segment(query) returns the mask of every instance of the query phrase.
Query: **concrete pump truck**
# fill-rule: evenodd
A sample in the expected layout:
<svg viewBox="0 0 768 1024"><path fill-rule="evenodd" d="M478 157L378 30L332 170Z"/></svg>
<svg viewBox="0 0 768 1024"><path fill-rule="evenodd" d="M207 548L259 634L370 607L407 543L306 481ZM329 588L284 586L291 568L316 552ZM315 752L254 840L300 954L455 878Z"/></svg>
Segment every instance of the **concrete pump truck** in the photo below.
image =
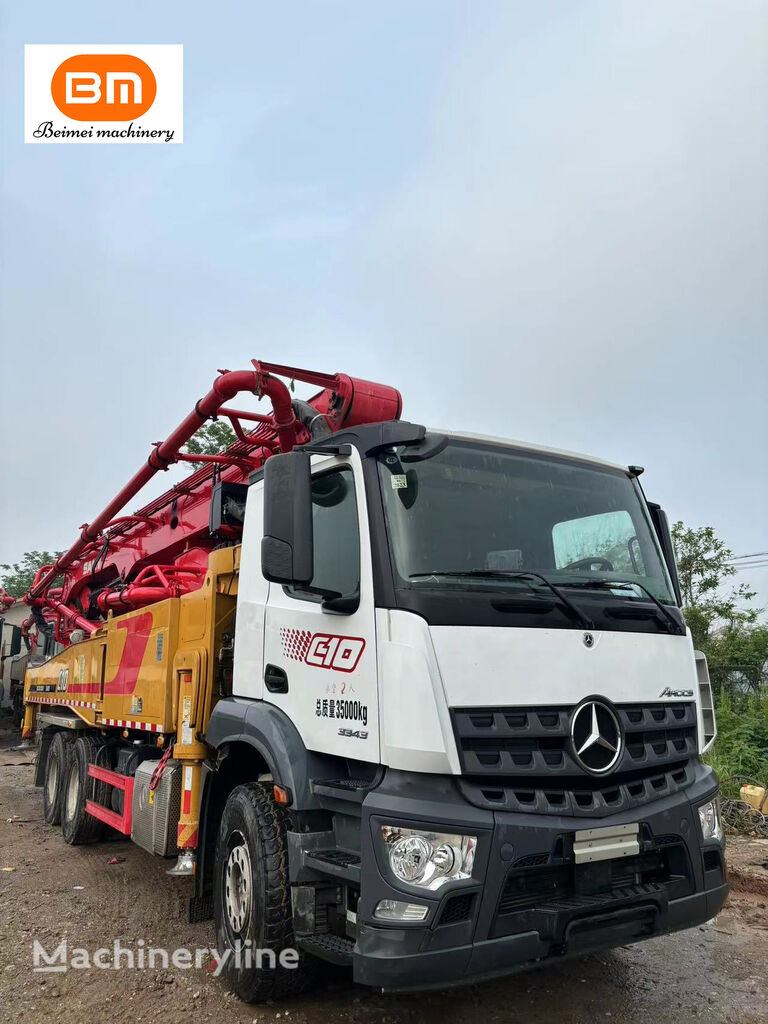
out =
<svg viewBox="0 0 768 1024"><path fill-rule="evenodd" d="M355 981L389 990L417 989L485 978L698 925L716 915L728 894L716 776L699 758L715 740L715 722L707 667L684 624L670 533L663 509L644 498L640 469L524 443L430 429L401 419L401 395L393 387L254 361L252 371L220 371L212 389L54 564L41 569L25 597L32 611L26 629L64 646L49 659L33 655L25 678L23 736L39 745L35 783L41 786L45 819L71 844L94 843L112 829L190 876L190 916L214 919L219 952L296 950L295 959L269 970L232 954L226 968L231 986L245 1000L260 1001L305 989L322 960L351 965ZM228 418L238 439L219 455L189 455L184 444L209 417ZM133 514L122 509L155 473L179 462L199 463L194 473ZM261 414L229 405L238 393L269 398L273 411ZM294 400L282 377L321 388L309 402Z"/></svg>

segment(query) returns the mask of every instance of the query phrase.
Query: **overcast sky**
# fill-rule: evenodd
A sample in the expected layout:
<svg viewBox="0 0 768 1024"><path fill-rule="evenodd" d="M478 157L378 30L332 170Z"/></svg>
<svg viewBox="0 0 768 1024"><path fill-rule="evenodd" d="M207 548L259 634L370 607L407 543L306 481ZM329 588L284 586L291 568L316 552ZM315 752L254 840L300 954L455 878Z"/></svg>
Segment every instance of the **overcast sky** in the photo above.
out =
<svg viewBox="0 0 768 1024"><path fill-rule="evenodd" d="M218 367L248 368L251 356L394 383L403 392L406 418L561 447L646 466L645 492L689 525L711 524L737 555L768 550L768 5L763 0L599 2L300 2L69 4L4 2L2 45L2 303L0 561L16 560L28 548L64 548L146 458L151 442L165 436L208 388ZM23 44L44 43L184 43L185 117L183 145L23 145ZM751 577L768 605L768 571Z"/></svg>

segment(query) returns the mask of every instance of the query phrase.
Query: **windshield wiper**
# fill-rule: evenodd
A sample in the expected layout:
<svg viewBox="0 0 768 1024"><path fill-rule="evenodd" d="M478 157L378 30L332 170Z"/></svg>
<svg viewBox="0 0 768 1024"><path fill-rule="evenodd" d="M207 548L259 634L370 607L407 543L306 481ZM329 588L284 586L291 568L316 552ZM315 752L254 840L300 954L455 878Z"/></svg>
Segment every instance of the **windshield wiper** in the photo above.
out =
<svg viewBox="0 0 768 1024"><path fill-rule="evenodd" d="M594 629L594 623L561 590L541 573L530 571L513 571L482 569L468 569L466 570L437 571L414 573L409 575L409 579L424 578L442 576L459 578L463 577L478 578L518 579L528 582L533 579L538 579L549 589L567 610L570 616L576 619L583 626L588 629Z"/></svg>
<svg viewBox="0 0 768 1024"><path fill-rule="evenodd" d="M626 590L635 586L646 594L655 605L674 632L681 633L681 626L671 613L648 588L639 582L631 581L616 581L600 579L598 580L580 580L570 581L561 585L571 587L606 589L621 589Z"/></svg>

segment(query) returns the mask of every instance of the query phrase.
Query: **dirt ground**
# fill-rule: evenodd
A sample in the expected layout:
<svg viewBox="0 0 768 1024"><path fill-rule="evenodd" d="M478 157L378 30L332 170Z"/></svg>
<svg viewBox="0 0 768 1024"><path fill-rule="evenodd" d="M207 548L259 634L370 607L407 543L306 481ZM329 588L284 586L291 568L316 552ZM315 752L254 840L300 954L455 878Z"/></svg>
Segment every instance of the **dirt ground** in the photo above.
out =
<svg viewBox="0 0 768 1024"><path fill-rule="evenodd" d="M692 1020L749 1024L768 1021L768 888L761 888L768 843L730 842L728 856L735 866L733 893L721 914L703 927L480 985L421 995L385 995L353 985L346 972L328 968L321 989L299 1000L259 1006L242 1005L207 969L73 970L61 975L32 972L32 944L36 938L48 952L65 937L71 947L111 947L115 936L135 949L140 938L148 946L204 948L213 943L211 922L189 926L185 917L190 881L168 878L165 863L122 840L86 847L68 847L59 832L42 821L40 790L33 788L32 752L11 749L16 740L0 718L0 868L14 869L0 871L0 1022L56 1020L62 1024L176 1022L220 1020L224 1014L229 1024L282 1020L283 1024L438 1022L455 1019L473 1024L495 1022L617 1024L646 1020L659 1024Z"/></svg>

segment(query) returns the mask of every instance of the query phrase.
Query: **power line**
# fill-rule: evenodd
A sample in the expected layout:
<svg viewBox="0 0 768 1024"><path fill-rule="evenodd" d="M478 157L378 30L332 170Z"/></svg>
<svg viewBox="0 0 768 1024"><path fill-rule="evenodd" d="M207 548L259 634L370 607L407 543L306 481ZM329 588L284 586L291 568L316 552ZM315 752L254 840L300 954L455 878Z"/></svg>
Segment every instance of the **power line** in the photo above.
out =
<svg viewBox="0 0 768 1024"><path fill-rule="evenodd" d="M731 562L735 561L768 556L768 550L759 552L737 556L731 556L727 561Z"/></svg>

